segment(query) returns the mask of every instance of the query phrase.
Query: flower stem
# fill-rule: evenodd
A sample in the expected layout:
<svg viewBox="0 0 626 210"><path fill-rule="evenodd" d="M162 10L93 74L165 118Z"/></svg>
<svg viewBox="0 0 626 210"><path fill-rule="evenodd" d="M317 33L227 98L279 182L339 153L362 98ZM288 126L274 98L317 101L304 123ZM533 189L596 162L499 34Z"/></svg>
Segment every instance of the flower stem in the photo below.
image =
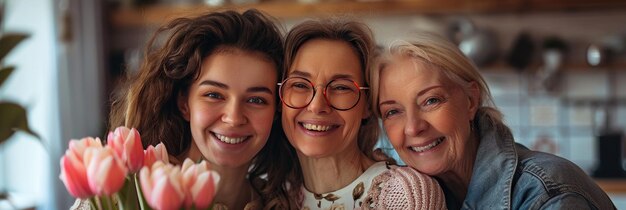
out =
<svg viewBox="0 0 626 210"><path fill-rule="evenodd" d="M117 206L117 209L121 210L125 210L124 200L122 199L118 193L114 193L113 196L113 200L115 200L114 205L116 202Z"/></svg>
<svg viewBox="0 0 626 210"><path fill-rule="evenodd" d="M139 181L140 181L137 176L137 173L132 175L133 179L133 180L137 194L140 207L141 210L148 210L152 209L146 204L146 201L141 190Z"/></svg>
<svg viewBox="0 0 626 210"><path fill-rule="evenodd" d="M111 197L105 196L101 196L100 198L102 199L102 203L104 208L102 209L106 210L110 210L115 209L114 204L113 205Z"/></svg>
<svg viewBox="0 0 626 210"><path fill-rule="evenodd" d="M95 196L96 200L96 203L99 210L106 210L106 208L104 208L105 203L104 202L101 197L97 196Z"/></svg>
<svg viewBox="0 0 626 210"><path fill-rule="evenodd" d="M99 198L96 196L90 198L89 199L92 209L101 210L102 210L102 209Z"/></svg>

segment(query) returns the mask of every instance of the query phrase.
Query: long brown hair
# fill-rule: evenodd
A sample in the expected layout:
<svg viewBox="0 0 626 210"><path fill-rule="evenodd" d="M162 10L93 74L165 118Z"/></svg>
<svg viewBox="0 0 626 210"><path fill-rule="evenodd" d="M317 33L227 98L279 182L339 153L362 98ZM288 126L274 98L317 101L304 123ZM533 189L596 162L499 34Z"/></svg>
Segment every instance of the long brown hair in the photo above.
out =
<svg viewBox="0 0 626 210"><path fill-rule="evenodd" d="M147 44L143 62L137 74L129 80L128 90L113 100L109 127L113 129L118 126L135 127L141 134L144 148L162 142L166 147L170 155L179 156L188 150L192 140L189 122L184 119L177 105L177 97L187 92L190 86L200 76L202 59L225 48L231 48L261 54L275 65L277 73L277 82L282 78L283 50L283 42L279 28L274 24L274 20L258 11L253 9L240 13L233 11L214 12L191 18L179 18L172 21L158 29ZM266 203L266 194L271 192L276 197L287 198L283 184L273 180L280 171L275 166L275 159L281 159L280 142L276 136L280 136L282 132L281 126L275 123L268 141L253 161L248 178L256 192L261 195L264 203ZM262 174L267 174L268 183L258 183ZM162 46L158 46L161 36L168 36ZM276 116L274 122L280 122ZM275 96L278 105L279 99Z"/></svg>

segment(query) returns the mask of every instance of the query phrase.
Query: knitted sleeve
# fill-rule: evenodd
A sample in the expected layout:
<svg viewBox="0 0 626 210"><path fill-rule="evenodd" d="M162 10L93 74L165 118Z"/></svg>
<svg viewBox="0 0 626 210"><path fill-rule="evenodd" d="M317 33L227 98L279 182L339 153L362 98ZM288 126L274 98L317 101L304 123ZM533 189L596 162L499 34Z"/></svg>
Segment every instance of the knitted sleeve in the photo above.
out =
<svg viewBox="0 0 626 210"><path fill-rule="evenodd" d="M91 208L91 206L88 200L76 199L74 204L68 209L73 210L90 210Z"/></svg>
<svg viewBox="0 0 626 210"><path fill-rule="evenodd" d="M369 188L368 196L365 200L369 205L363 205L364 209L412 209L419 210L446 209L444 194L441 188L435 179L427 175L421 173L409 167L394 167L374 178L370 190Z"/></svg>

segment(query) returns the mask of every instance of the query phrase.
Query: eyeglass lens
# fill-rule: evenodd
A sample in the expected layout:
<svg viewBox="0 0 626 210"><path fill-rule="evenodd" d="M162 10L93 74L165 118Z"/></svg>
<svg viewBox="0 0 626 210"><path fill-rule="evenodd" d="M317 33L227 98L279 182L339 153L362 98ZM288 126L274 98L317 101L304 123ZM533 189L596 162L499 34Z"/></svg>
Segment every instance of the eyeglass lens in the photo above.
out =
<svg viewBox="0 0 626 210"><path fill-rule="evenodd" d="M360 89L354 81L347 79L335 79L326 85L323 93L329 105L338 110L347 110L352 108L358 103L360 96ZM303 78L293 77L284 81L281 86L281 98L286 105L292 108L304 108L311 102L315 94L316 94L315 87L311 82Z"/></svg>

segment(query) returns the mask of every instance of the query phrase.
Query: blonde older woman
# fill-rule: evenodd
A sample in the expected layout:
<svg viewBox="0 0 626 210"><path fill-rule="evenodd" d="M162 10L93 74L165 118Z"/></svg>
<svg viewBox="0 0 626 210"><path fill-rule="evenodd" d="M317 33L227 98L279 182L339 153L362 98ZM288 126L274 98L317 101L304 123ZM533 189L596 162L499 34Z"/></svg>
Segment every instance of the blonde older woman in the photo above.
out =
<svg viewBox="0 0 626 210"><path fill-rule="evenodd" d="M450 42L432 34L419 34L410 42L398 41L392 46L386 61L372 72L371 77L374 97L373 104L376 108L376 112L382 119L385 130L392 144L404 162L421 172L436 177L444 187L448 209L611 209L615 208L608 196L578 167L565 159L549 154L532 151L521 145L516 144L508 127L502 122L500 113L493 105L487 85L474 65Z"/></svg>

